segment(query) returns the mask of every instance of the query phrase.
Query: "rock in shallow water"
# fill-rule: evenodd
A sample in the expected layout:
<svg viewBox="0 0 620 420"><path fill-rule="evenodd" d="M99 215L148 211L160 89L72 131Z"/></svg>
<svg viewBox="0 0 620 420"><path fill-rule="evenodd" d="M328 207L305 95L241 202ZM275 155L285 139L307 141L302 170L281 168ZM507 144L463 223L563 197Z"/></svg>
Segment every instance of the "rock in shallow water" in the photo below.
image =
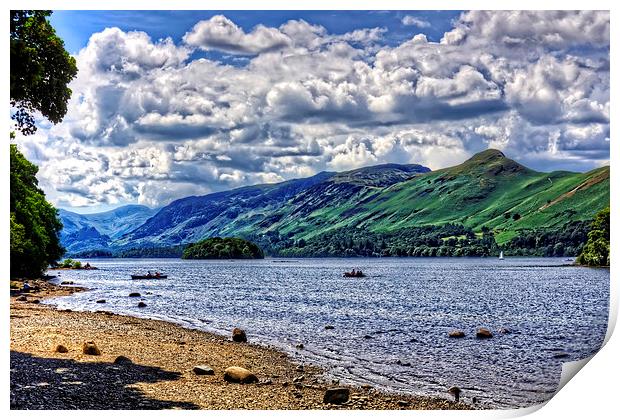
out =
<svg viewBox="0 0 620 420"><path fill-rule="evenodd" d="M239 328L234 328L232 334L232 340L235 342L247 342L247 339L245 331Z"/></svg>
<svg viewBox="0 0 620 420"><path fill-rule="evenodd" d="M142 295L138 292L131 292L129 295L129 297L139 297Z"/></svg>
<svg viewBox="0 0 620 420"><path fill-rule="evenodd" d="M224 378L227 382L240 383L242 384L258 382L258 378L252 373L247 369L236 366L231 366L225 370Z"/></svg>
<svg viewBox="0 0 620 420"><path fill-rule="evenodd" d="M494 336L493 335L489 329L481 327L480 329L479 327L476 333L476 337L482 339L492 338Z"/></svg>
<svg viewBox="0 0 620 420"><path fill-rule="evenodd" d="M448 335L452 338L461 338L465 337L465 333L463 331L459 330L452 330L454 331L450 331Z"/></svg>
<svg viewBox="0 0 620 420"><path fill-rule="evenodd" d="M326 404L341 404L346 403L349 399L350 391L346 388L333 388L326 390L324 395L323 402Z"/></svg>
<svg viewBox="0 0 620 420"><path fill-rule="evenodd" d="M140 308L146 307L147 305L147 304L141 301L142 302L139 302L137 306Z"/></svg>

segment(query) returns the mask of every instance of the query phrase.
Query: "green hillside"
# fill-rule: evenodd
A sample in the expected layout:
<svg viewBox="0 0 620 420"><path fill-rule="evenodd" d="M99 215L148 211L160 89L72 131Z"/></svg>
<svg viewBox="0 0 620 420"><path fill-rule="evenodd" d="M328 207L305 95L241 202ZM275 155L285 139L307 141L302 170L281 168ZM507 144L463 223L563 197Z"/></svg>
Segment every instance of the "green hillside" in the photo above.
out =
<svg viewBox="0 0 620 420"><path fill-rule="evenodd" d="M507 158L500 151L488 150L476 155L461 165L418 175L412 179L381 189L366 187L355 190L353 194L340 196L334 189L335 199L331 199L329 204L317 203L316 207L310 199L301 201L294 210L284 209L279 211L281 222L274 224L270 228L286 233L293 232L295 237L307 240L331 230L354 227L375 232L394 232L402 229L428 225L461 224L478 232L484 227L494 231L498 244L505 244L521 230L559 227L570 221L591 220L597 211L607 206L609 199L609 166L583 174L567 172L542 173L531 170ZM295 213L303 217L294 218Z"/></svg>
<svg viewBox="0 0 620 420"><path fill-rule="evenodd" d="M322 172L312 177L271 184L252 186L202 196L180 199L159 210L142 224L121 237L109 241L107 250L117 256L142 250L171 249L213 237L238 237L254 241L269 255L322 256L361 255L492 255L501 248L509 255L578 255L586 240L589 224L597 212L609 205L609 166L584 173L560 171L548 173L534 171L508 158L499 150L485 150L459 165L434 171L418 165L380 165L338 173ZM71 248L80 249L80 242Z"/></svg>

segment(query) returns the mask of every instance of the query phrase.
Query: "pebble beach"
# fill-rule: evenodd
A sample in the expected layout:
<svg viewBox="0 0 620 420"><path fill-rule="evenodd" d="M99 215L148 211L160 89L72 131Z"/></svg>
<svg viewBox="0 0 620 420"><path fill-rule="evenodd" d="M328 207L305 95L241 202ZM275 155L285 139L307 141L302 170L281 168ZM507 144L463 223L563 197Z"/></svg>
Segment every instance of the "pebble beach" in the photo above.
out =
<svg viewBox="0 0 620 420"><path fill-rule="evenodd" d="M123 316L104 311L90 312L62 311L42 303L46 298L78 292L82 289L69 286L56 286L42 280L30 281L33 290L26 294L12 289L10 307L10 407L15 410L32 409L58 410L93 409L133 409L296 410L302 409L397 410L407 409L422 410L467 409L475 408L461 402L454 402L454 397L447 393L445 399L384 393L369 386L351 387L332 382L324 377L319 367L299 364L282 352L270 347L244 342L234 342L231 338L186 328L163 321ZM250 372L254 379L251 383L236 383L224 374L230 367L240 367ZM98 351L86 351L85 343L94 344Z"/></svg>

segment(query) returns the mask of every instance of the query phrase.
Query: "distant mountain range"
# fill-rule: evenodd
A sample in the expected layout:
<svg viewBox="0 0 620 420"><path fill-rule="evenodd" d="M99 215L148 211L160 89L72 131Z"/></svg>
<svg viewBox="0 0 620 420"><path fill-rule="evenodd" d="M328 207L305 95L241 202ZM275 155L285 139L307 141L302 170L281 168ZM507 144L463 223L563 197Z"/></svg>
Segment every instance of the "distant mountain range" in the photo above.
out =
<svg viewBox="0 0 620 420"><path fill-rule="evenodd" d="M95 250L114 252L135 248L163 247L193 243L212 236L236 236L254 240L271 249L279 250L341 231L362 231L380 234L391 234L420 226L458 224L477 232L489 229L495 234L495 239L500 246L526 230L556 229L571 222L591 220L598 211L609 205L609 167L603 167L586 173L559 171L548 173L534 171L506 157L502 152L489 149L454 167L431 171L424 166L388 164L362 168L345 172L322 172L312 177L271 184L251 186L200 196L192 196L177 200L156 211L143 206L127 206L105 213L83 215L61 210L60 216L64 226L61 239L69 254Z"/></svg>

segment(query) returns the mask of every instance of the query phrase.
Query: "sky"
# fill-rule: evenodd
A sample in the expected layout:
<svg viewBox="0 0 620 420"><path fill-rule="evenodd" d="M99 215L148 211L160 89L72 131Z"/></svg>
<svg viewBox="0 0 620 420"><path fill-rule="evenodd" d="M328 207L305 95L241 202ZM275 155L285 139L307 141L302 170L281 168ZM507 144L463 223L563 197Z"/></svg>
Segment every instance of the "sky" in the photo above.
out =
<svg viewBox="0 0 620 420"><path fill-rule="evenodd" d="M39 118L37 134L16 139L22 152L39 167L38 182L54 205L79 212L94 212L133 202L158 208L180 198L248 185L310 176L322 170L338 171L390 162L420 164L436 169L457 164L484 149L495 148L532 169L586 171L609 164L610 134L609 12L602 11L361 11L349 12L327 11L55 11L50 19L69 52L76 57L79 73L70 86L73 92L64 121L56 125Z"/></svg>

